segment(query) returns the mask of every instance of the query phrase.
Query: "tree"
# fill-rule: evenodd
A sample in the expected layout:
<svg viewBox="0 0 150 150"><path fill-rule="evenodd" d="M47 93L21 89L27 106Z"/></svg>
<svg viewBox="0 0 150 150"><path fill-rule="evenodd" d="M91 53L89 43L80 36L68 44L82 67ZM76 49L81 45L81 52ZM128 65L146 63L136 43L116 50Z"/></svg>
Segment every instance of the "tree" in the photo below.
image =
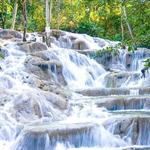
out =
<svg viewBox="0 0 150 150"><path fill-rule="evenodd" d="M6 16L7 8L5 8L5 1L3 0L1 2L1 7L0 18L3 30L5 28Z"/></svg>
<svg viewBox="0 0 150 150"><path fill-rule="evenodd" d="M15 0L13 12L13 16L11 29L13 29L14 31L16 19L18 6L18 0Z"/></svg>
<svg viewBox="0 0 150 150"><path fill-rule="evenodd" d="M45 0L45 15L46 23L45 30L46 34L48 32L50 32L50 5L49 0Z"/></svg>
<svg viewBox="0 0 150 150"><path fill-rule="evenodd" d="M26 4L26 0L23 0L22 6L23 8L22 12L23 14L23 24L24 28L23 33L23 41L26 41L26 37L27 27L27 11Z"/></svg>
<svg viewBox="0 0 150 150"><path fill-rule="evenodd" d="M126 10L126 5L125 7L124 3L123 1L121 7L123 19L125 20L127 27L129 31L129 33L133 42L133 43L135 47L135 42L132 30L128 20L128 18ZM122 26L122 34L123 34L123 24ZM122 36L123 36L123 35L122 35Z"/></svg>
<svg viewBox="0 0 150 150"><path fill-rule="evenodd" d="M45 28L46 36L46 42L48 46L52 46L50 44L50 26L52 14L52 0L48 1L50 0L45 0L45 18L46 22L45 20L46 24Z"/></svg>

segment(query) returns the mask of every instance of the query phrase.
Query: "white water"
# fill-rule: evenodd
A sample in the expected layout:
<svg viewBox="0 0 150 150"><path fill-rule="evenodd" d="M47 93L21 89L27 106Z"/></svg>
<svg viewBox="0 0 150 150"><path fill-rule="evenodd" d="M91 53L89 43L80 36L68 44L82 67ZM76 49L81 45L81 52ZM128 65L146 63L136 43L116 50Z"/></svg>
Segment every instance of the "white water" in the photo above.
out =
<svg viewBox="0 0 150 150"><path fill-rule="evenodd" d="M53 108L52 104L48 101L40 90L32 88L28 83L24 83L24 78L29 75L26 71L24 66L24 62L27 57L25 53L20 51L17 46L13 43L9 43L9 45L3 47L7 56L4 60L0 62L0 66L2 67L2 71L0 71L0 89L4 90L5 94L3 93L5 97L9 96L11 100L5 104L1 106L0 115L0 123L1 127L0 132L0 150L11 150L15 149L17 144L20 144L18 140L24 136L21 132L23 127L38 123L49 122L56 120L62 120L63 123L82 123L91 122L97 124L98 126L94 132L90 132L91 136L94 138L95 146L90 145L90 147L82 146L78 148L68 142L67 146L63 143L59 143L59 139L55 150L115 150L123 149L117 147L123 147L130 146L130 142L128 143L124 141L121 137L114 135L107 130L102 126L103 122L111 117L105 108L98 108L92 100L86 103L82 100L85 98L78 95L73 96L73 98L77 97L79 100L79 105L70 106L70 110L68 110L69 116L67 117L54 108ZM99 88L105 87L105 76L109 74L109 72L106 72L102 66L84 55L78 53L74 51L69 49L53 48L51 51L61 62L63 65L63 74L67 82L70 89L81 89L98 87ZM92 38L86 35L76 35L80 40L84 40L88 45L90 49L94 48L97 49L101 48ZM125 86L131 87L135 85L142 86L145 79L139 79L138 81L130 80L126 82ZM139 57L135 57L132 66L132 71L140 72L142 65L139 65ZM32 105L37 103L41 118L36 114L32 110ZM133 89L130 94L133 95L138 95L139 93ZM124 64L124 60L122 60L121 64ZM70 36L75 36L74 34L70 34ZM59 47L63 43L59 43ZM55 118L56 115L59 118ZM55 45L56 48L58 45ZM97 41L99 39L95 39ZM47 150L46 148L43 150Z"/></svg>
<svg viewBox="0 0 150 150"><path fill-rule="evenodd" d="M63 65L63 73L66 80L68 84L68 86L74 89L84 88L91 87L95 87L96 82L94 81L102 79L105 72L106 72L101 65L100 65L93 60L89 58L82 54L80 54L72 50L62 49L58 49L53 51L56 57L60 60ZM99 87L101 86L101 82L99 86Z"/></svg>

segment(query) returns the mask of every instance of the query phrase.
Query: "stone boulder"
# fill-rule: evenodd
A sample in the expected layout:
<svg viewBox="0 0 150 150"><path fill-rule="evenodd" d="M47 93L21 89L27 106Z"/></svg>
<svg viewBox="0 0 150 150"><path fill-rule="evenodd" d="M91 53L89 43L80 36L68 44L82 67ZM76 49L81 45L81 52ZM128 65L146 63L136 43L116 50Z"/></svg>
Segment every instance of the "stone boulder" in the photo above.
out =
<svg viewBox="0 0 150 150"><path fill-rule="evenodd" d="M120 110L135 109L149 109L150 107L150 98L147 96L130 96L126 95L128 96L113 96L105 98L106 97L99 99L97 99L95 103L98 107L104 107L109 110Z"/></svg>
<svg viewBox="0 0 150 150"><path fill-rule="evenodd" d="M64 78L62 69L62 65L59 61L55 60L52 60L46 61L39 57L31 56L30 56L26 59L25 64L26 69L27 67L28 72L38 76L41 80L55 81L57 83L61 83L59 84L65 85L67 84Z"/></svg>
<svg viewBox="0 0 150 150"><path fill-rule="evenodd" d="M29 42L25 42L27 43L20 43L16 44L18 45L20 50L25 52L28 53L33 53L41 51L44 51L48 49L46 45L46 44L38 42L31 42L33 43Z"/></svg>
<svg viewBox="0 0 150 150"><path fill-rule="evenodd" d="M81 94L85 96L101 96L116 95L129 95L130 94L130 90L125 88L104 88L98 89L100 88L97 88L93 89L89 89L81 90L77 90L76 92Z"/></svg>
<svg viewBox="0 0 150 150"><path fill-rule="evenodd" d="M90 45L84 40L80 39L76 39L73 43L72 45L72 49L81 50L83 50L90 49Z"/></svg>
<svg viewBox="0 0 150 150"><path fill-rule="evenodd" d="M131 53L127 52L125 55L125 65L127 66L125 66L128 70L130 68L133 60L132 56L133 57Z"/></svg>
<svg viewBox="0 0 150 150"><path fill-rule="evenodd" d="M94 41L101 47L103 47L107 45L107 41L103 39L95 37L94 36Z"/></svg>
<svg viewBox="0 0 150 150"><path fill-rule="evenodd" d="M146 76L149 76L149 77L148 77L143 80L142 81L141 86L149 88L147 87L150 87L150 77L148 73L147 75L146 73Z"/></svg>
<svg viewBox="0 0 150 150"><path fill-rule="evenodd" d="M4 107L5 105L6 104L11 101L13 100L13 95L6 89L0 88L0 106Z"/></svg>
<svg viewBox="0 0 150 150"><path fill-rule="evenodd" d="M93 133L95 133L93 131L96 125L92 123L66 123L54 122L56 123L46 124L41 124L33 126L29 126L24 129L22 137L22 138L17 139L19 140L17 145L16 145L15 149L20 150L24 149L25 150L32 150L30 149L37 150L45 150L49 149L51 150L55 150L57 142L62 142L67 145L68 142L70 145L79 146L77 147L84 146L96 146L98 142L95 137Z"/></svg>
<svg viewBox="0 0 150 150"><path fill-rule="evenodd" d="M50 36L55 37L57 39L58 39L62 36L63 36L67 33L63 32L65 31L57 30L54 29L50 31Z"/></svg>
<svg viewBox="0 0 150 150"><path fill-rule="evenodd" d="M121 71L123 72L117 72L119 73L115 72L117 73L112 72L106 75L105 79L106 87L113 88L119 87L126 83L127 84L129 83L127 82L134 81L138 81L140 78L140 73L130 72L125 72Z"/></svg>
<svg viewBox="0 0 150 150"><path fill-rule="evenodd" d="M22 34L19 32L12 30L7 29L4 29L0 30L0 38L5 39L14 39L12 38L18 39L22 39Z"/></svg>
<svg viewBox="0 0 150 150"><path fill-rule="evenodd" d="M9 109L9 113L10 112L12 117L16 119L18 122L25 123L31 122L34 120L36 120L44 117L48 117L50 121L51 120L54 121L62 119L64 116L65 118L65 114L62 114L62 111L66 110L68 105L68 100L60 95L55 95L57 94L49 92L45 92L41 90L38 89L38 90L34 88L34 90L32 87L32 93L30 88L29 90L25 89L24 88L23 92L20 92L14 96L12 103L12 104Z"/></svg>
<svg viewBox="0 0 150 150"><path fill-rule="evenodd" d="M126 112L122 112L122 117L120 112L118 112L120 116L109 120L104 123L105 129L106 127L109 131L117 136L119 136L124 140L130 144L133 145L149 145L150 143L149 139L150 137L150 133L148 132L150 128L149 123L150 125L150 119L149 114L146 113L148 112L137 112L139 111L128 112L124 111Z"/></svg>
<svg viewBox="0 0 150 150"><path fill-rule="evenodd" d="M64 110L67 109L68 103L67 99L62 97L62 95L57 95L53 93L49 92L44 92L45 98L46 96L47 101L50 101L53 105L54 106L57 108L62 109L60 110Z"/></svg>

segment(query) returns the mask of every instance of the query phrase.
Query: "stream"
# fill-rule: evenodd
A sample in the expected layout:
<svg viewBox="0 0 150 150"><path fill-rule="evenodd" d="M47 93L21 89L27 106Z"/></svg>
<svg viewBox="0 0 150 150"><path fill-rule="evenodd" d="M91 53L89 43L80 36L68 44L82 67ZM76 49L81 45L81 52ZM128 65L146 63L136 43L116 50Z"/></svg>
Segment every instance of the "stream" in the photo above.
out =
<svg viewBox="0 0 150 150"><path fill-rule="evenodd" d="M14 36L14 39L0 39L0 47L1 53L5 56L0 61L0 142L0 150L149 150L150 148L150 93L150 75L146 72L146 78L141 78L141 70L144 66L144 60L150 56L150 50L143 48L139 48L134 52L129 52L124 49L118 49L119 54L111 59L106 56L93 58L96 53L95 51L110 46L114 46L119 43L99 38L95 38L84 34L77 34L61 31L57 32L55 30L51 37L51 47L49 48L41 42L41 36L36 33L28 34L28 42L24 43L18 38ZM6 34L2 31L0 31L0 34Z"/></svg>

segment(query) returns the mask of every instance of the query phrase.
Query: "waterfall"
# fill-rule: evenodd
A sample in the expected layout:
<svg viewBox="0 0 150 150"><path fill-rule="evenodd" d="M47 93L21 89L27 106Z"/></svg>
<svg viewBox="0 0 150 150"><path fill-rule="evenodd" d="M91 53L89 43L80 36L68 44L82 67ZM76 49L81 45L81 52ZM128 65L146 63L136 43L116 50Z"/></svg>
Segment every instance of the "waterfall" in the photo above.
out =
<svg viewBox="0 0 150 150"><path fill-rule="evenodd" d="M36 33L28 35L28 43L23 43L19 41L4 41L5 44L1 46L1 53L5 56L0 62L0 109L0 149L5 150L49 150L47 149L56 150L113 150L144 149L149 148L150 142L149 143L150 135L148 131L150 128L149 124L150 114L149 110L150 106L150 100L149 96L150 90L149 77L147 73L145 78L140 79L141 73L140 71L143 67L143 60L149 57L149 51L145 49L140 49L136 52L132 53L119 49L119 56L109 66L109 70L106 70L107 66L100 64L86 55L79 53L78 50L89 53L85 50L95 51L109 46L113 46L118 43L103 39L89 36L84 34L77 34L61 31L52 31L51 36L51 49L42 43L42 36Z"/></svg>
<svg viewBox="0 0 150 150"><path fill-rule="evenodd" d="M76 89L90 87L94 87L96 83L94 82L99 78L106 72L102 66L93 60L89 58L82 54L80 54L72 50L64 49L60 49L54 50L53 48L53 54L60 60L63 65L63 74L68 84L71 88ZM100 83L99 84L100 86Z"/></svg>

